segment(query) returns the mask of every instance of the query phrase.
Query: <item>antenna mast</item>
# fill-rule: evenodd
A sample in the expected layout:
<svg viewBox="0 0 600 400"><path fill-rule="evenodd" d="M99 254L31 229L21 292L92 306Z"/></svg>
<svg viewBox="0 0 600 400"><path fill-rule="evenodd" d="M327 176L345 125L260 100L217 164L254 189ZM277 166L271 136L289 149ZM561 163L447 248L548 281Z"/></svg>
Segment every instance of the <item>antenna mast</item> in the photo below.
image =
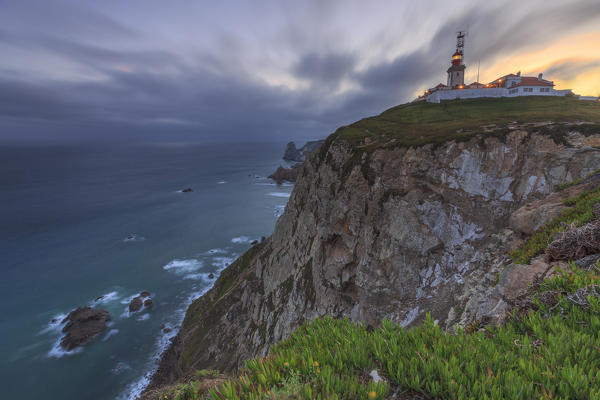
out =
<svg viewBox="0 0 600 400"><path fill-rule="evenodd" d="M465 41L466 31L458 31L457 34L457 52L460 52L461 55L464 55L464 43Z"/></svg>

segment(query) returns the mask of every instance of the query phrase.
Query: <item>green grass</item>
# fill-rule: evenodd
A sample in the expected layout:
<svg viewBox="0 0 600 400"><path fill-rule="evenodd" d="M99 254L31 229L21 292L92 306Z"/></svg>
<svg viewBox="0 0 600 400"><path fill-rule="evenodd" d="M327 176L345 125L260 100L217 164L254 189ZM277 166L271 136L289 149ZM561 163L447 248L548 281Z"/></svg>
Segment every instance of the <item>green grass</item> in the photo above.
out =
<svg viewBox="0 0 600 400"><path fill-rule="evenodd" d="M430 143L438 145L450 140L467 140L479 133L485 132L482 126L496 125L497 129L486 134L503 138L509 131L505 126L514 121L521 123L529 123L545 121L562 122L571 122L582 121L600 123L600 103L580 101L574 98L540 97L529 97L486 99L473 99L446 101L439 104L421 102L404 104L387 110L377 116L366 118L338 129L334 135L356 146L362 145L367 137L371 142L364 148L371 149L383 146L418 146ZM600 133L600 127L595 125L581 127L582 134ZM538 129L550 135L558 133L546 128Z"/></svg>
<svg viewBox="0 0 600 400"><path fill-rule="evenodd" d="M564 231L566 226L574 223L578 226L585 224L593 219L593 208L595 204L600 203L600 186L585 192L573 198L568 199L564 202L569 208L563 211L560 216L555 218L551 221L543 226L531 236L521 248L512 251L510 254L514 262L520 264L528 264L532 258L543 253L551 242L557 233Z"/></svg>
<svg viewBox="0 0 600 400"><path fill-rule="evenodd" d="M218 400L265 399L384 399L392 388L425 394L428 398L454 399L600 399L600 298L588 297L588 306L583 307L568 301L567 295L587 286L600 284L599 267L591 271L583 271L571 264L568 271L562 271L555 277L542 283L532 298L538 308L527 313L516 313L506 325L468 332L459 328L456 334L444 333L429 316L422 326L407 330L392 322L384 321L381 327L374 330L342 320L325 317L301 326L290 337L273 348L269 357L249 360L240 376L204 393L195 393L180 386L177 393L187 393L177 400L208 399ZM367 374L375 368L387 381L375 384ZM549 291L556 293L557 304L546 304L540 300Z"/></svg>
<svg viewBox="0 0 600 400"><path fill-rule="evenodd" d="M566 183L559 185L554 189L557 191L562 191L570 187L574 186L595 175L596 175L600 174L600 170L596 170L585 177L582 177Z"/></svg>

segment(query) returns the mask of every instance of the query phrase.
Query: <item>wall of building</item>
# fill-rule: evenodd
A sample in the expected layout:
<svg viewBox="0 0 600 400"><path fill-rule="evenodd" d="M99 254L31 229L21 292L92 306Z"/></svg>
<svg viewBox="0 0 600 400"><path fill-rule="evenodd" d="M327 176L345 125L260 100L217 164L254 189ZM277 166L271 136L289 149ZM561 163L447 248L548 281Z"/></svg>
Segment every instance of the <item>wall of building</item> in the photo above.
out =
<svg viewBox="0 0 600 400"><path fill-rule="evenodd" d="M507 96L507 91L503 88L485 88L483 89L463 89L441 90L432 93L426 97L426 101L434 103L438 103L443 100L465 99L483 97L502 97Z"/></svg>
<svg viewBox="0 0 600 400"><path fill-rule="evenodd" d="M507 97L530 96L564 96L572 92L569 90L555 90L551 88L549 92L540 92L538 87L532 87L534 91L526 92L522 89L525 87L519 87L519 92L509 93L509 89L503 88L462 89L438 90L425 97L427 102L438 103L443 100L465 99L487 97Z"/></svg>

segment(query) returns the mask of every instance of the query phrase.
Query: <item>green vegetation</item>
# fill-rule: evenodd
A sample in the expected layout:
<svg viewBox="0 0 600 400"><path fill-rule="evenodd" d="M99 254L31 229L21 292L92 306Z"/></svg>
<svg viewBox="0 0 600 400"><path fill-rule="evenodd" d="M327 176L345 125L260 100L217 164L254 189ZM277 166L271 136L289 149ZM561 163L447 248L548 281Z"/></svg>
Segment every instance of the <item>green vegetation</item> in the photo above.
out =
<svg viewBox="0 0 600 400"><path fill-rule="evenodd" d="M509 131L506 127L510 122L531 123L546 121L561 122L572 122L583 121L595 123L594 125L582 125L577 128L583 134L600 133L600 107L600 103L580 101L574 98L542 97L533 97L473 99L446 101L439 104L434 104L423 102L405 104L391 108L376 116L363 119L350 125L339 128L334 135L347 141L354 146L361 146L368 150L380 147L399 146L417 146L431 143L439 145L449 140L467 140L477 134L484 133L488 135L503 138ZM542 133L552 136L556 141L561 141L566 131L561 127L541 127L536 129ZM486 131L482 127L490 127ZM322 148L327 148L327 142Z"/></svg>
<svg viewBox="0 0 600 400"><path fill-rule="evenodd" d="M596 175L600 174L600 170L596 170L590 174L585 177L582 177L574 180L570 182L565 183L561 185L559 185L554 189L557 191L562 191L568 188L578 184L591 177L595 175Z"/></svg>
<svg viewBox="0 0 600 400"><path fill-rule="evenodd" d="M560 216L555 218L535 232L522 247L511 252L510 255L515 263L524 264L528 264L532 258L543 253L547 247L553 240L556 234L566 230L569 225L574 224L579 227L593 219L593 208L595 204L600 203L600 187L597 188L587 191L573 198L565 200L564 204L570 208L563 211Z"/></svg>
<svg viewBox="0 0 600 400"><path fill-rule="evenodd" d="M447 334L428 316L423 326L407 330L392 322L384 321L379 329L371 330L344 320L336 320L326 317L302 326L287 340L274 347L269 358L249 360L238 378L226 382L205 392L194 392L194 382L179 386L177 400L206 399L220 400L257 399L382 399L393 390L422 393L430 398L453 399L600 399L600 292L600 264L591 271L584 271L571 264L569 269L542 283L532 296L534 308L514 313L512 318L505 326L467 329L458 329L456 334ZM375 368L386 382L374 383L368 373Z"/></svg>

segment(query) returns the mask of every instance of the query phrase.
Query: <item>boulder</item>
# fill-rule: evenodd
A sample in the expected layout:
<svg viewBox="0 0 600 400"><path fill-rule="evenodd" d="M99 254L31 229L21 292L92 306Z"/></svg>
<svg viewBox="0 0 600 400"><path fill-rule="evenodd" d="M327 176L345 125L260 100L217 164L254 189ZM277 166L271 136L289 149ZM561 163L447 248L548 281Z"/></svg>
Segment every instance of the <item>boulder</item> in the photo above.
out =
<svg viewBox="0 0 600 400"><path fill-rule="evenodd" d="M274 180L277 184L281 184L285 181L291 182L295 182L302 169L302 164L296 164L290 168L286 168L280 165L275 172L268 177L269 178Z"/></svg>
<svg viewBox="0 0 600 400"><path fill-rule="evenodd" d="M151 298L146 298L143 303L144 308L145 307L151 307L153 302Z"/></svg>
<svg viewBox="0 0 600 400"><path fill-rule="evenodd" d="M149 297L152 295L147 291L143 291L140 293L140 297L144 298Z"/></svg>
<svg viewBox="0 0 600 400"><path fill-rule="evenodd" d="M212 273L211 272L208 276L209 279L214 279L215 277L216 276Z"/></svg>
<svg viewBox="0 0 600 400"><path fill-rule="evenodd" d="M62 321L67 323L61 331L66 334L62 339L60 344L63 349L70 351L89 342L96 336L105 329L107 322L111 320L108 310L94 309L90 307L79 307L69 313L67 317Z"/></svg>
<svg viewBox="0 0 600 400"><path fill-rule="evenodd" d="M142 297L138 296L134 298L133 298L130 303L129 306L129 310L130 312L134 312L138 311L142 308L143 304Z"/></svg>
<svg viewBox="0 0 600 400"><path fill-rule="evenodd" d="M191 188L186 188L181 191L184 193L193 192L193 189Z"/></svg>
<svg viewBox="0 0 600 400"><path fill-rule="evenodd" d="M531 235L537 230L556 217L560 216L561 212L568 207L564 203L565 200L575 197L580 194L595 187L600 183L596 174L578 184L557 192L553 193L542 199L534 201L521 207L512 213L509 220L509 227L513 230L527 235Z"/></svg>

